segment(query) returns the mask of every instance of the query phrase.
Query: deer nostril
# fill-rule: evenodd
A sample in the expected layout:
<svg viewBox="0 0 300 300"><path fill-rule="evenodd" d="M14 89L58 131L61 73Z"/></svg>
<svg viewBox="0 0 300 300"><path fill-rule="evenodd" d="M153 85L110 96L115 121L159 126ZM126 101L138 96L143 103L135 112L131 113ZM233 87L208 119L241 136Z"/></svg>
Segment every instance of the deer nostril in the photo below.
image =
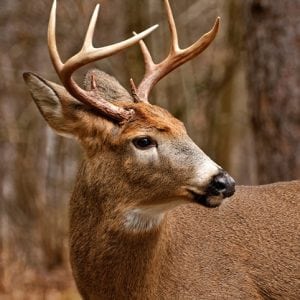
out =
<svg viewBox="0 0 300 300"><path fill-rule="evenodd" d="M215 176L211 182L208 188L208 193L212 194L213 195L218 195L222 194L225 197L229 197L233 195L235 191L235 182L232 177L227 174L226 172L222 171L222 172Z"/></svg>
<svg viewBox="0 0 300 300"><path fill-rule="evenodd" d="M213 185L215 189L221 192L222 191L226 189L226 184L224 180L223 179L219 180L221 179L218 180L213 182Z"/></svg>

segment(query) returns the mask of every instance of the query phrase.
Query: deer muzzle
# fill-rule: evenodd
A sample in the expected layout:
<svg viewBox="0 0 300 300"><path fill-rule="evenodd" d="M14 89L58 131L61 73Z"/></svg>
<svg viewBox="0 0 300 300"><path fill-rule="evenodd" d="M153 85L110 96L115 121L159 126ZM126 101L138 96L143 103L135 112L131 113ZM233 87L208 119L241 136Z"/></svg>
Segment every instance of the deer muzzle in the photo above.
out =
<svg viewBox="0 0 300 300"><path fill-rule="evenodd" d="M224 199L230 197L234 194L235 190L235 182L233 178L229 174L222 169L217 175L213 176L204 193L199 194L194 191L190 190L193 196L194 200L198 203L207 207L216 207L220 205Z"/></svg>

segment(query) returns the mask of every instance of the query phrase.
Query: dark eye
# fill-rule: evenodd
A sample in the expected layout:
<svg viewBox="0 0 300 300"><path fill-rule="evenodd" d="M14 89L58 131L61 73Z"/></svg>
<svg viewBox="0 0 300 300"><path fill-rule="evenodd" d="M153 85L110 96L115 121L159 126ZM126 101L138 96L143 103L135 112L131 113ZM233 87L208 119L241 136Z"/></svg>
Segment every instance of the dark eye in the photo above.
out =
<svg viewBox="0 0 300 300"><path fill-rule="evenodd" d="M156 147L157 145L157 144L152 138L148 137L139 137L137 138L136 138L132 141L135 147L139 149L144 150L148 149L152 147Z"/></svg>

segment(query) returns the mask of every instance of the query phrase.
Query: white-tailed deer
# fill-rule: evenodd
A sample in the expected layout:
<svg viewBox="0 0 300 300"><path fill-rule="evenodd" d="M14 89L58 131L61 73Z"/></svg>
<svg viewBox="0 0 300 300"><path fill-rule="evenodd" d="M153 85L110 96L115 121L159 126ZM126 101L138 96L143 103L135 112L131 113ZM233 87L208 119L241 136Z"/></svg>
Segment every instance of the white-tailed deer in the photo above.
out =
<svg viewBox="0 0 300 300"><path fill-rule="evenodd" d="M52 128L60 134L76 137L84 149L84 157L78 175L70 205L70 253L73 272L79 291L84 299L288 299L300 299L300 200L300 181L253 187L238 186L234 195L235 186L233 179L197 147L188 136L182 123L169 114L166 110L148 103L148 94L155 84L172 70L201 53L213 40L218 32L219 18L212 29L189 48L183 50L179 48L177 34L171 9L168 0L164 0L172 38L170 53L163 62L155 65L146 46L142 40L154 27L121 43L98 49L92 48L92 38L97 18L98 6L93 15L82 50L63 64L57 51L55 36L55 2L50 16L48 39L50 55L63 87L31 73L25 73L24 78L41 113ZM138 87L131 80L132 96L112 77L98 70L91 70L86 76L84 89L80 88L72 78L73 71L92 61L106 57L130 46L139 42L144 56L146 69L145 76ZM233 195L227 202L222 199Z"/></svg>

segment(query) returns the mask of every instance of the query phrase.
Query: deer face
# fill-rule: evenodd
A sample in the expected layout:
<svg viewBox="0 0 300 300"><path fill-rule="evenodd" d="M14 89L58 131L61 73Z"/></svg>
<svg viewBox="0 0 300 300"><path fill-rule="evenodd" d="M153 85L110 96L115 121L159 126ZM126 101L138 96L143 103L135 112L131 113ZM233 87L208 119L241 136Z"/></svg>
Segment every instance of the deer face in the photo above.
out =
<svg viewBox="0 0 300 300"><path fill-rule="evenodd" d="M125 125L119 139L124 141L125 149L125 155L122 166L133 191L136 186L141 193L140 199L144 198L142 194L146 195L145 199L138 205L147 205L171 203L171 204L189 201L193 201L210 207L219 205L223 198L233 195L234 189L234 180L227 174L202 151L189 137L183 124L162 108L145 103L142 103L134 106L135 112L135 117L132 121Z"/></svg>
<svg viewBox="0 0 300 300"><path fill-rule="evenodd" d="M133 117L127 121L120 124L110 121L100 115L94 110L79 102L67 93L63 87L44 80L32 74L26 75L25 79L31 91L34 100L45 119L55 131L62 135L72 136L78 139L84 148L86 155L85 161L89 169L88 177L92 186L99 182L103 185L114 187L112 192L124 195L126 204L131 210L156 210L165 211L180 204L190 202L196 202L208 207L218 206L224 198L232 195L234 191L234 180L198 148L189 137L183 124L164 109L147 103L134 103L129 95L116 81L112 87L111 78L104 73L100 73L99 84L109 80L112 90L105 96L113 95L129 99L128 101L121 100L118 105L124 109L134 111Z"/></svg>

